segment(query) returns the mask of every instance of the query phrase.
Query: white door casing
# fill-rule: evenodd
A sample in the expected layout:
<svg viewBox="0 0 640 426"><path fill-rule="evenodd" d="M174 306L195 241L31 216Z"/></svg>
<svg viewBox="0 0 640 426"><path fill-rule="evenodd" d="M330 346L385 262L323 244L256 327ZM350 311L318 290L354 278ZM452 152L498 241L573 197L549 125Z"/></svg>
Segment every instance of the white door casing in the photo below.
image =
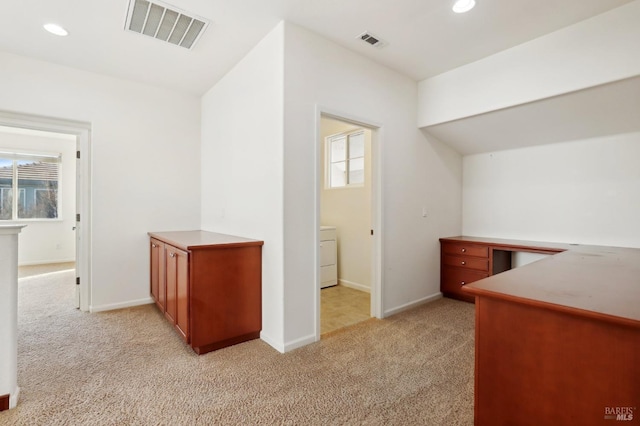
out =
<svg viewBox="0 0 640 426"><path fill-rule="evenodd" d="M76 238L76 274L77 278L76 293L76 303L80 310L89 312L91 299L91 275L90 270L91 248L90 244L91 232L90 216L91 196L90 141L91 127L90 123L27 114L23 114L0 110L0 125L35 130L74 135L76 139L76 149L80 154L76 161L76 224L75 228Z"/></svg>

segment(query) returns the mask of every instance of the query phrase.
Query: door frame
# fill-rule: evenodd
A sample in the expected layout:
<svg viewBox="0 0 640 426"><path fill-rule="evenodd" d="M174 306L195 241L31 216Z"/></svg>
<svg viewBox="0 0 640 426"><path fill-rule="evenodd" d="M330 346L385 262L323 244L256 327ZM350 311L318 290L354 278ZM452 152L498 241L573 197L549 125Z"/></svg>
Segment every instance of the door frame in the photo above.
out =
<svg viewBox="0 0 640 426"><path fill-rule="evenodd" d="M76 276L79 281L79 309L86 312L90 311L91 297L91 152L90 148L91 130L90 123L0 110L0 125L56 133L70 134L76 136L76 150L80 153L80 157L76 159L76 213L80 215L81 222L76 221Z"/></svg>
<svg viewBox="0 0 640 426"><path fill-rule="evenodd" d="M356 125L371 130L372 177L371 196L371 224L373 232L372 244L371 291L370 316L377 318L384 318L384 310L383 291L384 287L383 260L383 201L382 171L383 159L381 153L381 147L383 139L383 127L380 123L337 110L317 105L316 110L316 123L315 196L316 203L314 223L315 228L314 239L316 273L315 286L315 321L316 341L320 339L321 332L320 321L321 300L320 251L320 235L321 193L324 183L322 176L324 165L322 161L322 155L324 148L324 142L321 131L321 117L328 117Z"/></svg>

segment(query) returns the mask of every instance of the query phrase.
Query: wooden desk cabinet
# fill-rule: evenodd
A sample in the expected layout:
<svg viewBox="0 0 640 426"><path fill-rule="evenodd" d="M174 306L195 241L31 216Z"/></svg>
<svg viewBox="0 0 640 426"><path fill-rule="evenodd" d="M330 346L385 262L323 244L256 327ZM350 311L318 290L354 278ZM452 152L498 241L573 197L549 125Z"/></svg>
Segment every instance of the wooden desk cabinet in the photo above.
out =
<svg viewBox="0 0 640 426"><path fill-rule="evenodd" d="M158 307L186 343L190 345L196 353L200 354L259 337L261 329L261 249L264 242L244 238L202 231L150 233L150 293Z"/></svg>
<svg viewBox="0 0 640 426"><path fill-rule="evenodd" d="M441 248L441 291L445 296L473 303L475 298L461 289L468 284L511 269L511 253L515 251L549 254L554 254L566 250L568 246L563 244L547 243L543 246L536 242L470 237L460 237L440 238Z"/></svg>
<svg viewBox="0 0 640 426"><path fill-rule="evenodd" d="M607 247L573 246L567 251L528 265L464 286L464 292L476 298L475 411L475 424L480 426L521 425L585 425L640 424L640 249Z"/></svg>

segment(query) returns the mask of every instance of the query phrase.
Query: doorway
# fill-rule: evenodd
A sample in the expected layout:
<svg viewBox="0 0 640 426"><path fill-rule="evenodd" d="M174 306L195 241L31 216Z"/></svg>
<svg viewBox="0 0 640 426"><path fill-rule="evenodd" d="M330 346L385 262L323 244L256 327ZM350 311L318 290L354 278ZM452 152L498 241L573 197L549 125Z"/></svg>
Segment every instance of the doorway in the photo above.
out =
<svg viewBox="0 0 640 426"><path fill-rule="evenodd" d="M378 158L379 127L339 115L320 112L319 117L318 156L318 216L319 230L318 325L317 332L318 338L338 329L358 323L372 317L380 317L381 308L381 282L379 248L380 239L375 230L380 228Z"/></svg>
<svg viewBox="0 0 640 426"><path fill-rule="evenodd" d="M46 177L33 175L32 182L47 183L50 189L46 192L41 188L17 188L18 182L28 182L14 175L17 186L13 190L19 203L13 203L13 219L28 226L21 232L19 247L19 260L22 264L33 266L25 274L32 274L41 271L52 271L68 269L70 264L75 268L74 299L76 307L83 311L90 311L90 189L89 148L90 124L0 111L0 134L5 136L4 141L13 140L12 144L2 144L7 158L13 152L15 175L19 167L32 168L34 164L55 163L55 173L48 169ZM15 212L24 211L30 202L47 206L44 213L45 219ZM57 183L51 183L57 176Z"/></svg>

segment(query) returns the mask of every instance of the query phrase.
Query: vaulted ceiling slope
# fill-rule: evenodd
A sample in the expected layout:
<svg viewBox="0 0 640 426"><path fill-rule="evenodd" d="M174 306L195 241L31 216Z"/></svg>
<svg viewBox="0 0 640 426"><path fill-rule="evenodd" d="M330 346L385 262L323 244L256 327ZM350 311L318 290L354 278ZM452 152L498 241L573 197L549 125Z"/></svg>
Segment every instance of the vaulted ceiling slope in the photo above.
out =
<svg viewBox="0 0 640 426"><path fill-rule="evenodd" d="M463 155L561 142L577 141L640 131L640 57L637 53L640 46L640 1L635 1L544 36L420 82L419 87L419 125L425 131L448 143Z"/></svg>
<svg viewBox="0 0 640 426"><path fill-rule="evenodd" d="M467 14L459 15L451 11L452 0L168 0L171 5L208 20L210 24L192 51L124 30L129 0L30 0L0 2L0 14L3 24L0 28L0 50L81 69L200 95L207 91L224 75L282 19L310 29L335 42L400 72L418 81L439 74L562 28L624 4L632 0L478 0L476 8ZM385 40L387 45L379 50L355 38L364 31L369 31ZM69 31L69 37L55 37L44 31L42 25L48 22L58 23Z"/></svg>
<svg viewBox="0 0 640 426"><path fill-rule="evenodd" d="M562 142L582 140L625 133L640 132L640 76L586 89L469 117L432 126L424 129L430 134L447 143L461 153L467 155Z"/></svg>

